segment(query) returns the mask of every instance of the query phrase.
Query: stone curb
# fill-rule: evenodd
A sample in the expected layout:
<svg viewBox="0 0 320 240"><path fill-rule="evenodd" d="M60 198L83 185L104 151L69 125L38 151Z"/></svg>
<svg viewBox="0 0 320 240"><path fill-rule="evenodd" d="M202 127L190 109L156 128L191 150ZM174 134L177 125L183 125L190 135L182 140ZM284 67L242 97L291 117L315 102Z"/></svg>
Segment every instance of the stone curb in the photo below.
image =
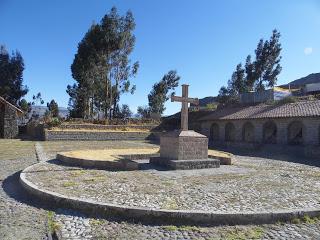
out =
<svg viewBox="0 0 320 240"><path fill-rule="evenodd" d="M189 210L177 210L157 209L138 207L123 206L110 203L100 203L95 201L66 196L61 194L39 188L33 183L26 179L26 173L31 170L36 164L34 164L23 170L20 175L20 182L27 192L43 201L54 204L63 208L69 208L87 213L91 215L108 216L119 217L132 220L132 219L144 222L171 224L185 224L228 225L253 224L264 224L287 221L307 215L311 217L320 216L320 209L309 208L292 210L282 210L270 212L262 212L258 213L246 212L241 212L225 213L201 211Z"/></svg>

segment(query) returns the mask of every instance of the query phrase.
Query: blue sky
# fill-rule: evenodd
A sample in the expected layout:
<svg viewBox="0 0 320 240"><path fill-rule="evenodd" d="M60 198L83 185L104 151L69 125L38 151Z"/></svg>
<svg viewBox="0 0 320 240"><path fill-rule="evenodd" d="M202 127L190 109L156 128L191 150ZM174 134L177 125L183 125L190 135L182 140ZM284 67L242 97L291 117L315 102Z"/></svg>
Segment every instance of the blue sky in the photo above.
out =
<svg viewBox="0 0 320 240"><path fill-rule="evenodd" d="M153 84L161 79L166 72L175 68L181 77L181 83L190 83L190 97L201 97L217 95L219 88L226 83L238 63L243 62L248 54L252 54L260 38L268 39L273 29L277 28L281 33L283 72L280 74L278 84L282 84L314 72L320 72L320 0L270 0L266 1L250 0L193 0L129 0L125 1L87 0L27 0L0 0L0 44L4 44L9 51L18 49L24 58L26 67L24 74L24 83L31 89L26 99L31 99L33 93L41 92L46 102L55 99L60 106L68 106L68 96L65 91L67 85L73 83L70 67L77 49L77 45L94 20L97 23L112 6L116 6L122 15L129 9L133 11L136 22L136 46L131 59L140 61L140 71L134 82L137 86L136 94L122 97L121 103L128 103L134 112L139 105L147 105L147 96ZM165 115L179 111L180 104L167 102ZM180 95L181 91L180 86L176 92Z"/></svg>

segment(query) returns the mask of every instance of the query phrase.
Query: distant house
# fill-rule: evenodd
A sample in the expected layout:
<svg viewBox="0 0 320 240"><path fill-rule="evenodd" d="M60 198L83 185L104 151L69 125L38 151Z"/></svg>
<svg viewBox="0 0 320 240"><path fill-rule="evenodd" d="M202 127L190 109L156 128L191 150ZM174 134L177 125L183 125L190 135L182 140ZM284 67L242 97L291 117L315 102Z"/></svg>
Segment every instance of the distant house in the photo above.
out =
<svg viewBox="0 0 320 240"><path fill-rule="evenodd" d="M303 93L306 95L315 94L319 94L320 92L320 83L309 83L311 84L306 84L303 88Z"/></svg>
<svg viewBox="0 0 320 240"><path fill-rule="evenodd" d="M18 125L18 121L19 117L23 115L24 112L4 99L4 98L0 97L0 138L13 138L17 136L19 132Z"/></svg>
<svg viewBox="0 0 320 240"><path fill-rule="evenodd" d="M280 100L284 98L292 95L291 91L290 90L278 87L274 87L274 88L262 91L256 92L249 92L241 94L240 95L240 103L249 104L262 103L270 101L275 101Z"/></svg>

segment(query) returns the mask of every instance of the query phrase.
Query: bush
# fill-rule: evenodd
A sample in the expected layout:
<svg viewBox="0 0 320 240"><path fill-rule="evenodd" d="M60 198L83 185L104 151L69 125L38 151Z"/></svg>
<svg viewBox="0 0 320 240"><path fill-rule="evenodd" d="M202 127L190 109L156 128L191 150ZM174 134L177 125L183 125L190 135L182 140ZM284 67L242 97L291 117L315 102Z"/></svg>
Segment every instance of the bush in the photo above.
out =
<svg viewBox="0 0 320 240"><path fill-rule="evenodd" d="M62 122L61 121L59 118L55 117L53 118L48 119L48 121L46 123L49 128L60 126Z"/></svg>

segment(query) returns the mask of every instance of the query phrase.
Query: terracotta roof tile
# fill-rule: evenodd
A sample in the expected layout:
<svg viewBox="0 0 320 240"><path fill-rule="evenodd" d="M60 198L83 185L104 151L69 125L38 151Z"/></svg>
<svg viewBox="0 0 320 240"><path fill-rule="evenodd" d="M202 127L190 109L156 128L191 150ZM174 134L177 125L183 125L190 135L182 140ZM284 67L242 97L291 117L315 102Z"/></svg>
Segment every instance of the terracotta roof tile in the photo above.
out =
<svg viewBox="0 0 320 240"><path fill-rule="evenodd" d="M270 105L262 104L254 106L239 107L227 108L219 109L207 116L199 120L229 120L248 119L271 118L276 118L299 117L316 117L320 116L320 100L315 100L313 101L301 101L294 103L289 103L281 105Z"/></svg>

